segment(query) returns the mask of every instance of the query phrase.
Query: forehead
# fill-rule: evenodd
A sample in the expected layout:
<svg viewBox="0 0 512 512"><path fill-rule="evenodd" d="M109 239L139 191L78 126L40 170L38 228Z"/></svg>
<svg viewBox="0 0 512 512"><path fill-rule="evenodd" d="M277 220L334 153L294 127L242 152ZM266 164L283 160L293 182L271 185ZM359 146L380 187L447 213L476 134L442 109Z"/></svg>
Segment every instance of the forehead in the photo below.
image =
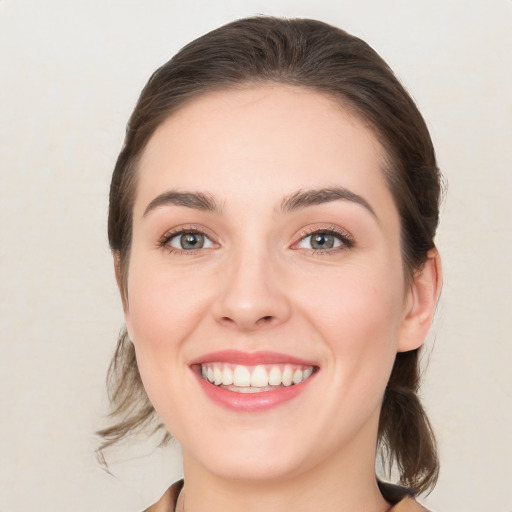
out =
<svg viewBox="0 0 512 512"><path fill-rule="evenodd" d="M278 85L265 85L243 89L215 91L195 98L161 124L150 139L140 162L136 210L141 208L168 187L189 190L205 190L225 201L236 200L249 201L260 193L270 202L299 189L340 185L360 194L390 198L383 174L385 152L370 128L345 109L335 99L307 88Z"/></svg>

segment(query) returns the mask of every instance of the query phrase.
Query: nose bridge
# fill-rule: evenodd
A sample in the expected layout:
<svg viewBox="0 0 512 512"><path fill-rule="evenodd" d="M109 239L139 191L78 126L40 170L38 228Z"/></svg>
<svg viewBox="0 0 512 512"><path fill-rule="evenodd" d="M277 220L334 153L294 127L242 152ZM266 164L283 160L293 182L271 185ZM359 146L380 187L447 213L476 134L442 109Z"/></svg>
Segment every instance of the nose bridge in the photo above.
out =
<svg viewBox="0 0 512 512"><path fill-rule="evenodd" d="M249 331L270 325L276 325L287 320L290 313L290 305L283 286L276 258L272 257L271 251L262 244L254 243L238 244L228 259L225 272L220 277L222 283L215 310L216 319L225 324L235 325L242 330Z"/></svg>

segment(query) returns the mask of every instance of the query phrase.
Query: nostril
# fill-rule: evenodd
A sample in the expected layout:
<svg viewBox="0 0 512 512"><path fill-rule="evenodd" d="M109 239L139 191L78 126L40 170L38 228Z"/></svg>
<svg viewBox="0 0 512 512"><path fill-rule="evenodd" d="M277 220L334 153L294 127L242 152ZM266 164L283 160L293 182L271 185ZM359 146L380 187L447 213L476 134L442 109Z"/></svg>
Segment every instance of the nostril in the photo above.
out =
<svg viewBox="0 0 512 512"><path fill-rule="evenodd" d="M255 323L250 325L256 326L255 325L263 326L261 325L271 324L275 317L271 315L267 315L261 317L257 319ZM220 318L220 322L226 325L235 325L239 324L241 325L245 325L245 323L239 319L238 323L235 319L234 319L228 316L224 316Z"/></svg>

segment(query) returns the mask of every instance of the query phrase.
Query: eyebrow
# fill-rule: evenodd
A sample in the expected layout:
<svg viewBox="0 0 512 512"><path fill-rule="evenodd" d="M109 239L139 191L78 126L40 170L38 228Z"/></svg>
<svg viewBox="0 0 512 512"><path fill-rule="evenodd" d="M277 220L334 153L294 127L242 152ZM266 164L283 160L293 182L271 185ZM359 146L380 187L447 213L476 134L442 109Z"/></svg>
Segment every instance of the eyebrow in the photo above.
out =
<svg viewBox="0 0 512 512"><path fill-rule="evenodd" d="M284 198L281 203L281 211L286 212L290 212L300 210L312 206L339 200L346 200L358 204L366 209L377 219L377 214L365 198L343 187L328 187L326 188L301 190L291 195Z"/></svg>
<svg viewBox="0 0 512 512"><path fill-rule="evenodd" d="M152 211L163 206L181 206L216 213L221 213L222 209L221 205L215 201L214 197L208 194L197 192L181 192L173 190L162 193L151 201L144 211L143 217L147 216Z"/></svg>
<svg viewBox="0 0 512 512"><path fill-rule="evenodd" d="M286 197L281 201L280 210L286 213L304 209L308 207L340 200L344 200L352 202L364 207L377 219L377 215L366 199L359 195L343 187L327 187L327 188L300 190ZM212 195L200 192L182 192L171 190L163 193L159 195L151 201L144 211L143 217L147 216L151 211L163 206L182 206L194 209L215 213L222 213L222 206L215 199Z"/></svg>

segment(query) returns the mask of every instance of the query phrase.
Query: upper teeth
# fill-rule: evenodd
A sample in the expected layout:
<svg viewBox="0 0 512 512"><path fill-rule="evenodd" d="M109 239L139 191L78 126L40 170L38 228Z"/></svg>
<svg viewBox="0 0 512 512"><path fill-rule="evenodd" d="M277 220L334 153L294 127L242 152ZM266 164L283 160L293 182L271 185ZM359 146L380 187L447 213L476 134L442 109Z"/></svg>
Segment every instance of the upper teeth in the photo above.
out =
<svg viewBox="0 0 512 512"><path fill-rule="evenodd" d="M261 388L269 386L289 386L293 384L297 384L309 378L313 372L313 366L307 367L289 364L285 365L259 365L255 366L233 365L217 362L215 363L206 363L201 365L201 369L202 377L215 385L219 385L243 387L256 387Z"/></svg>

